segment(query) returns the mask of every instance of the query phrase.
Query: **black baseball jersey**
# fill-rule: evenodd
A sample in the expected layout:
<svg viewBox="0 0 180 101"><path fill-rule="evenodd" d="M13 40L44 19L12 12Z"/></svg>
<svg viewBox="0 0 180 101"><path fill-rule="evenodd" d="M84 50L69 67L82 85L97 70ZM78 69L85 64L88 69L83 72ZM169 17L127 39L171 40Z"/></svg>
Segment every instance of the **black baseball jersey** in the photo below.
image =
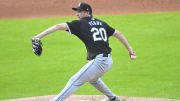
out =
<svg viewBox="0 0 180 101"><path fill-rule="evenodd" d="M96 55L99 54L103 53L108 54L111 52L111 48L109 46L108 39L115 31L115 29L114 29L104 22L98 19L96 19L92 17L86 17L79 20L75 20L71 22L67 22L68 28L69 26L68 32L75 35L81 40L82 40L86 47L87 51L87 60L91 60L91 59L95 58Z"/></svg>

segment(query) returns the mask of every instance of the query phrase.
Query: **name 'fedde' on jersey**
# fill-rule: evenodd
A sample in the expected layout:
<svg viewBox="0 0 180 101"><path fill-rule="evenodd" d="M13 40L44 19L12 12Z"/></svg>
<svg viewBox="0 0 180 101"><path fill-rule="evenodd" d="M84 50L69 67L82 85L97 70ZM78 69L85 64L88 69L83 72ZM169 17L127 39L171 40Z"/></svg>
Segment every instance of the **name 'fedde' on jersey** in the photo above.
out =
<svg viewBox="0 0 180 101"><path fill-rule="evenodd" d="M89 24L91 26L97 25L101 25L102 27L102 22L98 21L90 21Z"/></svg>

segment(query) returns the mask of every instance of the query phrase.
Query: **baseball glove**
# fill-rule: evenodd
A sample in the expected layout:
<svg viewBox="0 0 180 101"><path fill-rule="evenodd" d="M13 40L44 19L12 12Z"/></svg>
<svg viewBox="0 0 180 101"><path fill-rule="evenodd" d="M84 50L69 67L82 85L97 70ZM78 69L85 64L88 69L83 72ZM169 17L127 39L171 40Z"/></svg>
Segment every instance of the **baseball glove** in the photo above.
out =
<svg viewBox="0 0 180 101"><path fill-rule="evenodd" d="M34 53L38 56L41 56L42 52L42 43L40 39L35 37L34 37L30 40L32 40L32 49Z"/></svg>

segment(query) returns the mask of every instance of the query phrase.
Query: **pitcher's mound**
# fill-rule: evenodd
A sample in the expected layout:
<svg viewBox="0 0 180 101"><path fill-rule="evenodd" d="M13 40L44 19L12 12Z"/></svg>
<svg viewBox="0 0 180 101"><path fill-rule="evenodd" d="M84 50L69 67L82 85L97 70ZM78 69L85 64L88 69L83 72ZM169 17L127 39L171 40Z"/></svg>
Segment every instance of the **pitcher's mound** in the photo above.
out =
<svg viewBox="0 0 180 101"><path fill-rule="evenodd" d="M100 100L105 98L105 96L99 95L72 95L65 100L66 101L100 101ZM171 99L159 98L151 98L135 97L119 97L123 100L121 101L180 101L180 100ZM23 98L17 99L5 100L8 101L50 101L56 96L54 95L51 95L47 96L41 96L37 97Z"/></svg>

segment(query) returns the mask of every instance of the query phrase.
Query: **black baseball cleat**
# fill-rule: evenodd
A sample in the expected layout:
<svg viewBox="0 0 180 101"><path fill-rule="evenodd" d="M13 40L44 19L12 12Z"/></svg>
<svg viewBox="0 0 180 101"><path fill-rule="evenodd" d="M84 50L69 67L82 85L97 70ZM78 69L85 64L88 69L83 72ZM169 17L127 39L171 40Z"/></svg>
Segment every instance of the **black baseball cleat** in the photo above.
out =
<svg viewBox="0 0 180 101"><path fill-rule="evenodd" d="M115 96L117 97L115 97L111 99L107 98L100 100L101 101L121 101L119 97Z"/></svg>

